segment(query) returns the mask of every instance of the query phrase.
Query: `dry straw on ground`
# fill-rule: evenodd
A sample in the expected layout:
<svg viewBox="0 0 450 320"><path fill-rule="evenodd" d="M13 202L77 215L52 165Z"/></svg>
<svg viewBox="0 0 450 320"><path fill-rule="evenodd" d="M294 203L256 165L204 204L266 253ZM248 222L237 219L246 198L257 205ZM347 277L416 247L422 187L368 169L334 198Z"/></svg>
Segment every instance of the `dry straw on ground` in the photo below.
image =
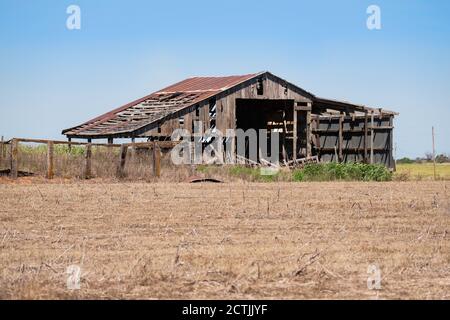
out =
<svg viewBox="0 0 450 320"><path fill-rule="evenodd" d="M80 298L209 299L227 298L272 299L313 298L352 299L397 298L401 299L424 298L450 299L450 206L448 182L334 183L231 183L223 184L127 183L105 183L101 181L39 183L32 179L20 179L17 183L4 179L0 183L0 299ZM370 264L378 265L382 275L381 290L374 291L367 288L367 269ZM79 291L66 288L68 265L81 265L81 282Z"/></svg>

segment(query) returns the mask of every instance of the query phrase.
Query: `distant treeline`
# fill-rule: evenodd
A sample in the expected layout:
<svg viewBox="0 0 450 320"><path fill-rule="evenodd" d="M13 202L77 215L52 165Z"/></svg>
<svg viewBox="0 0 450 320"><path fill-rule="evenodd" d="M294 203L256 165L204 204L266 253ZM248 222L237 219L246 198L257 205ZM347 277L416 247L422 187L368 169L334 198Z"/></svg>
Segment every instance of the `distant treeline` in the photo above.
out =
<svg viewBox="0 0 450 320"><path fill-rule="evenodd" d="M402 158L397 160L397 163L401 164L418 163L423 163L432 162L433 160L433 155L430 153L426 153L424 157L417 157L416 159L412 159L407 157ZM439 163L450 163L450 155L446 154L440 154L436 156L436 162Z"/></svg>

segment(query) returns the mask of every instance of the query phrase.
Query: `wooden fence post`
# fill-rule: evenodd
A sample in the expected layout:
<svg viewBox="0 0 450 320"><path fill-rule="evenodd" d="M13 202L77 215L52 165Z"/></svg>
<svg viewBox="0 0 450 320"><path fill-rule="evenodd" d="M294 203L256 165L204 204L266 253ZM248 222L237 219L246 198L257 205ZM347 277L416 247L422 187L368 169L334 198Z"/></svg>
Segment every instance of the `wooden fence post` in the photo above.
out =
<svg viewBox="0 0 450 320"><path fill-rule="evenodd" d="M10 163L11 161L10 173L10 177L13 179L17 179L18 175L18 140L14 138L11 142Z"/></svg>
<svg viewBox="0 0 450 320"><path fill-rule="evenodd" d="M125 169L126 159L128 148L129 147L123 144L122 144L120 148L120 156L119 163L117 169L116 176L119 178L124 178L125 176Z"/></svg>
<svg viewBox="0 0 450 320"><path fill-rule="evenodd" d="M156 141L154 141L153 146L153 170L154 176L159 178L161 174L161 160L160 151Z"/></svg>
<svg viewBox="0 0 450 320"><path fill-rule="evenodd" d="M90 179L92 176L92 163L91 165L92 148L91 143L88 143L85 148L85 163L84 178L86 179Z"/></svg>
<svg viewBox="0 0 450 320"><path fill-rule="evenodd" d="M53 179L54 175L54 143L53 141L49 141L47 144L47 179Z"/></svg>

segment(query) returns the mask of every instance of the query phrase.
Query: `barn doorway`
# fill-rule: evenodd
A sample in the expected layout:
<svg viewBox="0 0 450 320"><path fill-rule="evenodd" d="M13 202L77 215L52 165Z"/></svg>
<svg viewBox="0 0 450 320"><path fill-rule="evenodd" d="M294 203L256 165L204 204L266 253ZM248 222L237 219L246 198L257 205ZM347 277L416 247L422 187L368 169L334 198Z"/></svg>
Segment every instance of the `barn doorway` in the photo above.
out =
<svg viewBox="0 0 450 320"><path fill-rule="evenodd" d="M293 133L294 123L293 118L294 100L286 99L236 99L236 128L246 131L252 128L258 132L259 129L266 129L268 134L268 150L270 150L270 132L277 132L279 135L279 158L281 162L288 161L293 159ZM306 153L306 114L297 111L297 157L303 157L302 153ZM246 146L245 153L239 156L249 157L249 148ZM259 148L259 138L258 136L258 150Z"/></svg>

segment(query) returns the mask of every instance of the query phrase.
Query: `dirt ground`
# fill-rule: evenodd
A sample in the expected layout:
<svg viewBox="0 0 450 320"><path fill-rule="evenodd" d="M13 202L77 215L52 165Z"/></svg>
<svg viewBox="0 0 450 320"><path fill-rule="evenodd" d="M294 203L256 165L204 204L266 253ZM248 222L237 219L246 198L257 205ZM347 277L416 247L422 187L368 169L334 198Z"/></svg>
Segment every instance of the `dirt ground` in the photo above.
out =
<svg viewBox="0 0 450 320"><path fill-rule="evenodd" d="M245 183L205 184L81 182L56 180L50 184L23 178L17 184L5 179L0 181L0 299L89 299L93 298L160 299L378 299L450 299L450 181L369 183L344 182L324 183ZM375 280L378 274L380 278L380 289L368 289L368 277ZM79 289L73 289L77 281L77 266L81 269Z"/></svg>

